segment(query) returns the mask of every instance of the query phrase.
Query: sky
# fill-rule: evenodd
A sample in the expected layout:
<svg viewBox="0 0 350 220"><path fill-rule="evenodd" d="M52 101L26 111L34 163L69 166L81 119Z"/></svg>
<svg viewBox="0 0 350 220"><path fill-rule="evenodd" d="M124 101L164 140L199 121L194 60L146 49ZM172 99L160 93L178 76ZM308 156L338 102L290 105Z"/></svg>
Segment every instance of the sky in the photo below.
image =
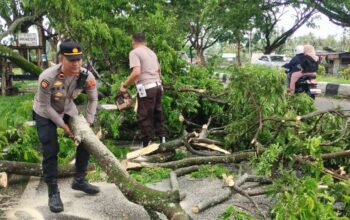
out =
<svg viewBox="0 0 350 220"><path fill-rule="evenodd" d="M344 32L344 28L340 26L336 25L330 21L329 21L328 17L320 13L317 13L320 17L319 19L315 20L315 22L318 27L314 28L310 28L305 25L305 24L301 27L294 33L293 38L296 37L300 36L307 35L310 33L312 33L317 36L320 36L321 38L325 38L330 35L334 35L339 41L342 37ZM283 27L287 28L292 26L294 21L293 15L290 13L288 13L283 16L281 21L279 27Z"/></svg>

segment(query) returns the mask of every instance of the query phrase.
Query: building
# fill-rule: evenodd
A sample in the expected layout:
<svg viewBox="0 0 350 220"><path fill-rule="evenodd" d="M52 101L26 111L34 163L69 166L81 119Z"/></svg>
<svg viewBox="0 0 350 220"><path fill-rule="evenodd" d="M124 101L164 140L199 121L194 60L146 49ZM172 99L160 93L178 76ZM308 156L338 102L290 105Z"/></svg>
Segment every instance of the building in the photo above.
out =
<svg viewBox="0 0 350 220"><path fill-rule="evenodd" d="M323 52L317 52L317 56L319 57L319 63L324 66L326 70L326 74L328 74L337 75L339 71L340 70L348 67L350 63L350 52L345 52L325 51L327 52L321 51Z"/></svg>

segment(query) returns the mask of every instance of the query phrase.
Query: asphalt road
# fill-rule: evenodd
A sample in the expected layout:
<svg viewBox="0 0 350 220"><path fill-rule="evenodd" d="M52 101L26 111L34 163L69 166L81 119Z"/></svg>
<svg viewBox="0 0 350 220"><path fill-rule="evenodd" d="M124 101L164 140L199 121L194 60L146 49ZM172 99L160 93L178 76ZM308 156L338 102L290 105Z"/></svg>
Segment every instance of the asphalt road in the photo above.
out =
<svg viewBox="0 0 350 220"><path fill-rule="evenodd" d="M339 107L343 109L347 109L350 110L350 99L333 99L329 97L320 96L322 97L317 97L315 101L315 105L317 109L322 110L333 109Z"/></svg>

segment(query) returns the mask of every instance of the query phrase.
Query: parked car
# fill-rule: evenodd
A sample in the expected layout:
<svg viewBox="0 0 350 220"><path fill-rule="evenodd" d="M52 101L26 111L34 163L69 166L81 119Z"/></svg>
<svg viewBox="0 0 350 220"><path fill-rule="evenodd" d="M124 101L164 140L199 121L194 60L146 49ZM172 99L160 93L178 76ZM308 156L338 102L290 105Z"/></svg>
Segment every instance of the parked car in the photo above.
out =
<svg viewBox="0 0 350 220"><path fill-rule="evenodd" d="M282 66L289 61L286 57L285 55L262 55L256 60L252 60L252 64L258 64L263 65L276 67L280 67Z"/></svg>

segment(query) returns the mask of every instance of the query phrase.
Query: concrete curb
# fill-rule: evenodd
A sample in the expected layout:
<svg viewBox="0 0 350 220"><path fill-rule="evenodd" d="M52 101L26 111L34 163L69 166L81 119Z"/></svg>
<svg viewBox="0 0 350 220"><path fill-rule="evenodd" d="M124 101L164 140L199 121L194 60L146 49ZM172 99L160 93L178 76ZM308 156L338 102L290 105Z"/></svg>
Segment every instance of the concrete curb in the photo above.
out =
<svg viewBox="0 0 350 220"><path fill-rule="evenodd" d="M350 84L340 84L325 82L318 82L317 87L317 88L321 89L322 94L323 94L327 96L335 96L337 95L342 96L348 98L350 98Z"/></svg>

